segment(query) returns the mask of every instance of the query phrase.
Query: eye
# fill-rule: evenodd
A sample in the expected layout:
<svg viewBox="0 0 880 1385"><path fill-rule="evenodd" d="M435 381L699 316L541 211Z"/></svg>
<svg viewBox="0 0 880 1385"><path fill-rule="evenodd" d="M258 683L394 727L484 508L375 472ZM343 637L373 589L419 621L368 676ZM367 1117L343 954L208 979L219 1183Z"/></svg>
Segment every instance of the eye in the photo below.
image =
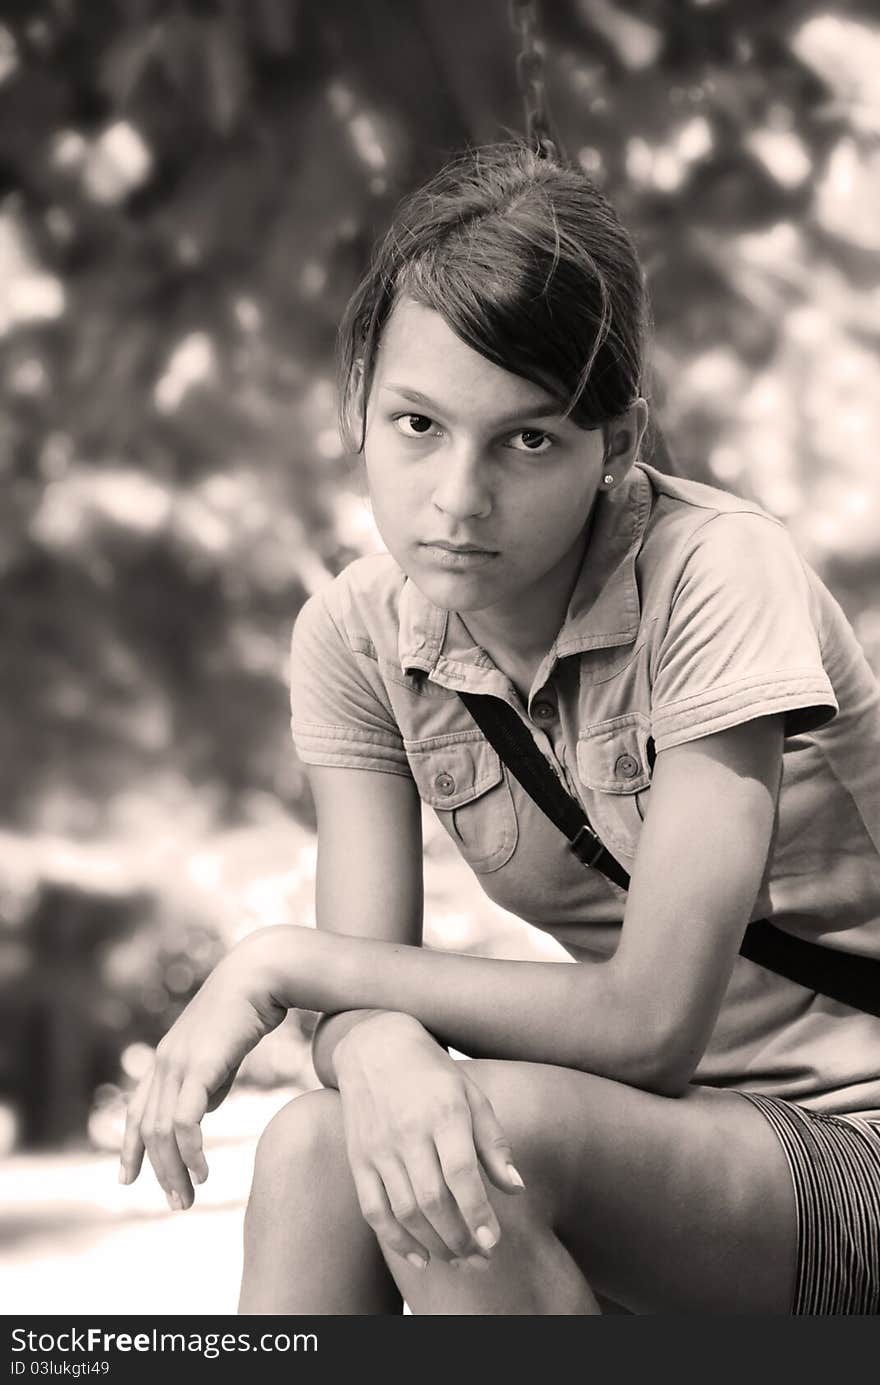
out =
<svg viewBox="0 0 880 1385"><path fill-rule="evenodd" d="M512 436L509 444L516 450L539 454L544 453L554 446L553 439L547 434L538 430L526 429L518 432Z"/></svg>
<svg viewBox="0 0 880 1385"><path fill-rule="evenodd" d="M412 413L394 416L393 423L403 435L409 438L427 436L436 425L428 416Z"/></svg>

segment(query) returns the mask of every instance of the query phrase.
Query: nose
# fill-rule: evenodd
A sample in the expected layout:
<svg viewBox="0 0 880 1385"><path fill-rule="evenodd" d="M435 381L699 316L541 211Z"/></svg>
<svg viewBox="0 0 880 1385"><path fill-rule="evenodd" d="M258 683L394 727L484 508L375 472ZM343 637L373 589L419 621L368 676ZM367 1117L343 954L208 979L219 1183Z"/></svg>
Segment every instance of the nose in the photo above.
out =
<svg viewBox="0 0 880 1385"><path fill-rule="evenodd" d="M436 508L456 520L487 517L493 507L486 461L480 448L463 446L446 450L437 457L439 472L434 489L433 502Z"/></svg>

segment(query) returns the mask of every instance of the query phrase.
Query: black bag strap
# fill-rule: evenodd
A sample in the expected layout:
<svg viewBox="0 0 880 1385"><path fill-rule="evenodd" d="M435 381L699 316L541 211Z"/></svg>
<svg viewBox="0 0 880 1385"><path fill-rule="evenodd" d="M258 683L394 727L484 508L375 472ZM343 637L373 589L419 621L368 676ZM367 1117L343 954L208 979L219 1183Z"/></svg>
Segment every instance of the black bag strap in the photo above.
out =
<svg viewBox="0 0 880 1385"><path fill-rule="evenodd" d="M584 865L598 869L622 889L628 889L630 877L594 831L581 804L570 795L546 757L541 752L513 706L496 697L458 691L472 717L504 763L544 813L568 839L571 850ZM742 956L813 991L825 995L855 1009L880 1017L880 959L856 956L802 940L778 928L765 919L749 923L739 950Z"/></svg>
<svg viewBox="0 0 880 1385"><path fill-rule="evenodd" d="M486 737L526 791L566 837L573 852L584 865L598 869L622 889L628 889L630 880L628 873L608 851L593 829L581 805L566 790L548 760L540 751L514 708L499 698L459 691L459 696Z"/></svg>

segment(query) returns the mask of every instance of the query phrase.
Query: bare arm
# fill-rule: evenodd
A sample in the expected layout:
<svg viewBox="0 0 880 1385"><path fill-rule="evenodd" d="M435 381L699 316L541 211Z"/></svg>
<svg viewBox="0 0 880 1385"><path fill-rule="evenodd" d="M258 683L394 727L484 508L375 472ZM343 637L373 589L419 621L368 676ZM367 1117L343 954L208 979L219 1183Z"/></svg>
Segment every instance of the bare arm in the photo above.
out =
<svg viewBox="0 0 880 1385"><path fill-rule="evenodd" d="M781 768L782 717L766 717L667 751L657 756L650 805L631 885L620 945L609 962L579 964L506 961L424 951L410 943L353 936L353 915L337 920L344 937L297 928L267 929L248 940L270 993L280 1004L324 1010L387 1009L406 1012L449 1043L474 1054L558 1064L590 1071L660 1092L675 1093L685 1088L709 1039L762 877L771 838ZM371 816L361 820L366 852L374 832ZM406 853L415 848L415 839L397 822Z"/></svg>
<svg viewBox="0 0 880 1385"><path fill-rule="evenodd" d="M423 885L420 801L413 782L400 775L352 769L310 767L309 776L318 818L318 854L316 880L316 920L318 930L415 946L421 944L423 924ZM321 1017L312 1042L312 1058L317 1075L324 1086L339 1086L334 1060L337 1044L364 1020L385 1011L379 1008L341 1008L341 1013L326 1013Z"/></svg>
<svg viewBox="0 0 880 1385"><path fill-rule="evenodd" d="M222 1100L243 1057L294 1005L321 1011L364 1010L392 1012L358 1026L337 1045L333 1066L340 1076L349 1160L363 1214L383 1243L402 1255L488 1254L499 1230L475 1161L508 1193L521 1184L511 1164L512 1151L485 1096L425 1031L472 1053L570 1066L672 1096L684 1090L709 1039L767 861L781 770L782 718L770 717L658 754L651 797L617 952L608 961L577 964L505 961L425 951L414 942L420 903L420 816L411 784L389 789L389 778L364 771L357 825L359 844L352 852L347 834L324 836L336 843L321 867L334 929L272 928L251 935L223 958L161 1042L154 1062L130 1100L121 1160L123 1181L137 1177L145 1150L173 1206L190 1206L193 1183L207 1176L200 1127L205 1112ZM386 1170L404 1165L416 1200L404 1195ZM392 931L393 937L355 936L357 928Z"/></svg>

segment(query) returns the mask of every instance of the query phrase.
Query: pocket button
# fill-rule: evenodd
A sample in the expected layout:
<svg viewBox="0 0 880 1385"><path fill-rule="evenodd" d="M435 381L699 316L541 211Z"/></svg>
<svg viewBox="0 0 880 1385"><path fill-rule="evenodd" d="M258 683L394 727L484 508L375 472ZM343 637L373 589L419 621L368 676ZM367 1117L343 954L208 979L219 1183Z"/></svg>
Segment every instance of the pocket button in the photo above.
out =
<svg viewBox="0 0 880 1385"><path fill-rule="evenodd" d="M445 796L449 796L455 792L455 780L453 776L447 772L442 772L437 774L434 780L434 786L437 792Z"/></svg>
<svg viewBox="0 0 880 1385"><path fill-rule="evenodd" d="M556 709L553 703L545 700L540 700L535 702L533 709L533 718L540 722L548 722L553 720L556 715Z"/></svg>
<svg viewBox="0 0 880 1385"><path fill-rule="evenodd" d="M623 754L618 756L615 762L615 773L619 778L626 779L631 779L637 776L640 771L639 763L636 758L629 754Z"/></svg>

